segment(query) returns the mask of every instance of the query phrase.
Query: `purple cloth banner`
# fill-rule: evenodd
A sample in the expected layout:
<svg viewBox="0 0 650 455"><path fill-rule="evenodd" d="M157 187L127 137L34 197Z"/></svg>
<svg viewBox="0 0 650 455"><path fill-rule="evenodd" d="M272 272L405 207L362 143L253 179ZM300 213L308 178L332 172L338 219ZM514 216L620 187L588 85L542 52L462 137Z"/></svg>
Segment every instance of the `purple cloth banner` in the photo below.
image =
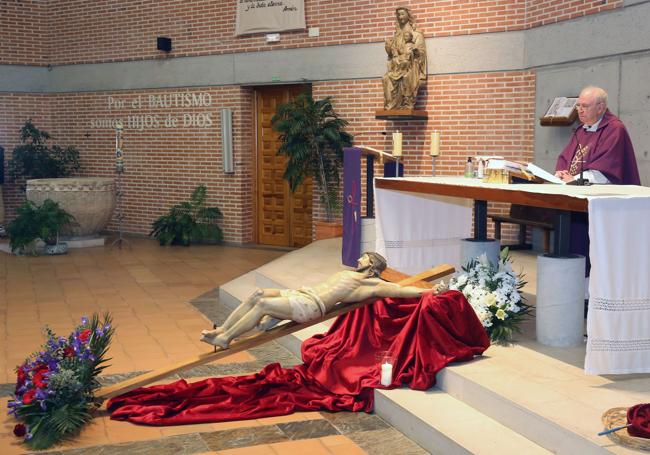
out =
<svg viewBox="0 0 650 455"><path fill-rule="evenodd" d="M342 250L342 264L349 266L356 267L358 259L360 255L361 231L361 149L352 147L348 148L344 148L344 171L343 169L344 183L343 231Z"/></svg>

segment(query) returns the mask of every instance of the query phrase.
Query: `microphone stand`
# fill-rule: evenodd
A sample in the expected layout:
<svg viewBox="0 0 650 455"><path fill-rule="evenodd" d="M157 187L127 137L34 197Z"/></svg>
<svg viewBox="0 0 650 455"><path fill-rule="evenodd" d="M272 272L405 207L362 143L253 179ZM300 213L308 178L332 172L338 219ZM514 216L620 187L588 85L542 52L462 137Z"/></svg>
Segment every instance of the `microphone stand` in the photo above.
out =
<svg viewBox="0 0 650 455"><path fill-rule="evenodd" d="M587 186L591 185L591 182L587 179L584 178L584 159L581 159L580 164L581 162L580 177L575 181L575 185L580 186Z"/></svg>

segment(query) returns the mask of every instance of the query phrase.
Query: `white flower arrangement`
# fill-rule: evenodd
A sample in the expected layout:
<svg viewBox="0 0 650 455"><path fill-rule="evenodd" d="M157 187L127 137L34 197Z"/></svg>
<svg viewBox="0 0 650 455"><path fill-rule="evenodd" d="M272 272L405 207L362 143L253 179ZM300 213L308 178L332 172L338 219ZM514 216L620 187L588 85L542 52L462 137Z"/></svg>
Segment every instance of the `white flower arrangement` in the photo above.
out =
<svg viewBox="0 0 650 455"><path fill-rule="evenodd" d="M463 268L463 273L450 281L449 288L463 293L474 310L493 343L509 342L514 332L520 332L519 325L524 318L531 313L531 307L525 303L520 291L525 284L522 279L524 274L517 274L513 271L508 249L506 248L501 252L499 260L496 266L490 262L484 254L475 259L469 261Z"/></svg>

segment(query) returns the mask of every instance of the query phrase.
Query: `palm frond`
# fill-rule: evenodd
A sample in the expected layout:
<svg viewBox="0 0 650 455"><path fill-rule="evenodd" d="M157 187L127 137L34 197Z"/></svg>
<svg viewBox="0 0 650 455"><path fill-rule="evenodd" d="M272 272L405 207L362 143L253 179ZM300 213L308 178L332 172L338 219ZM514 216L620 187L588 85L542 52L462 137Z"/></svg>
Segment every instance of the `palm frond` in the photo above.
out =
<svg viewBox="0 0 650 455"><path fill-rule="evenodd" d="M278 106L272 120L273 128L280 133L280 143L278 154L288 157L283 178L288 181L292 192L298 188L305 178L312 177L317 186L330 220L337 209L337 203L343 147L351 145L352 136L343 130L349 123L335 113L331 96L315 101L310 94L303 93L287 103Z"/></svg>

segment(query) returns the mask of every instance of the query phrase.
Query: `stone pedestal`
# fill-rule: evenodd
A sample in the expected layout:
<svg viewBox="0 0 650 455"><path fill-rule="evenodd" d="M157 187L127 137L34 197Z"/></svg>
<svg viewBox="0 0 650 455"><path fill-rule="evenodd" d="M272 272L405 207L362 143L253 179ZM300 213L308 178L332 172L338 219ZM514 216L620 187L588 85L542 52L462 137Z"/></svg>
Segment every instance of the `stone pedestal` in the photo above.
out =
<svg viewBox="0 0 650 455"><path fill-rule="evenodd" d="M500 241L497 239L491 239L484 241L475 241L471 239L463 239L461 241L460 258L462 267L470 260L476 258L486 252L489 261L495 265L498 263L500 252Z"/></svg>
<svg viewBox="0 0 650 455"><path fill-rule="evenodd" d="M58 203L60 207L74 216L76 224L65 228L60 234L66 236L89 238L97 237L99 232L104 229L111 217L115 206L115 183L114 178L82 177L75 178L35 179L27 180L26 196L28 200L40 205L48 198Z"/></svg>
<svg viewBox="0 0 650 455"><path fill-rule="evenodd" d="M550 257L545 255L540 255L537 259L537 279L536 326L537 340L543 345L558 347L567 347L580 345L583 341L584 328L585 256L578 256L567 258Z"/></svg>

